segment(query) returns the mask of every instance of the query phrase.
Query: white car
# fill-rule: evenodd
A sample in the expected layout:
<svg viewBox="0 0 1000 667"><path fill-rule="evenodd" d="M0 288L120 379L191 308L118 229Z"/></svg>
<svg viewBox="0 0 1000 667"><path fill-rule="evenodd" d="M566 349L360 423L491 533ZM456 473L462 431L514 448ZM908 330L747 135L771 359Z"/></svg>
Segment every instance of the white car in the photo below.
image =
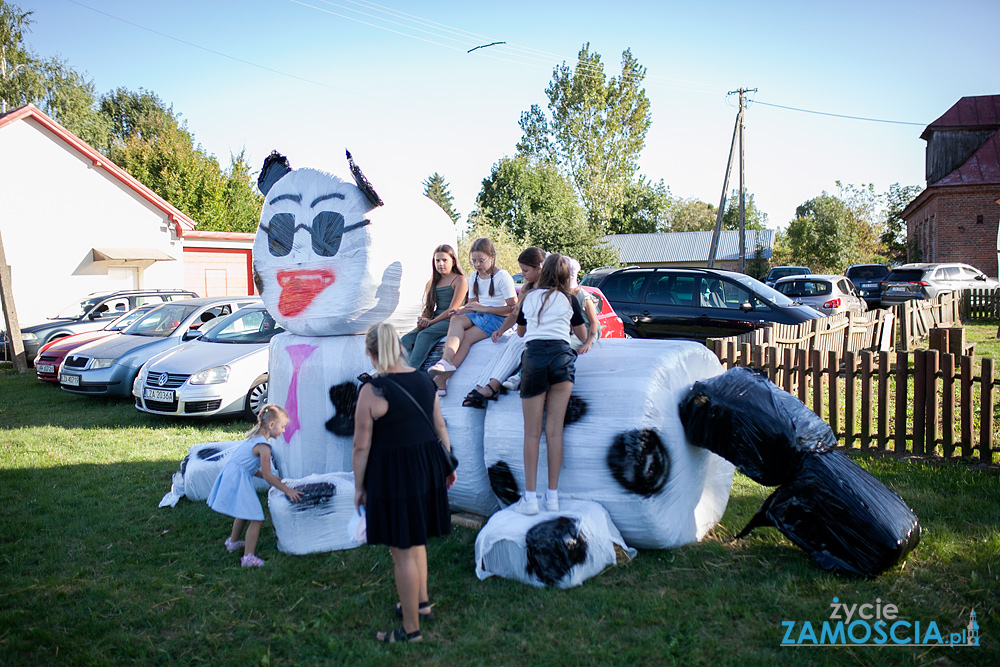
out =
<svg viewBox="0 0 1000 667"><path fill-rule="evenodd" d="M252 305L241 309L225 318L203 336L151 358L141 369L132 388L136 408L147 413L178 416L242 415L255 422L257 412L267 401L269 343L272 336L283 331L262 305Z"/></svg>
<svg viewBox="0 0 1000 667"><path fill-rule="evenodd" d="M810 306L825 316L846 312L859 315L867 311L867 304L851 281L842 275L802 274L778 279L773 288L797 302Z"/></svg>

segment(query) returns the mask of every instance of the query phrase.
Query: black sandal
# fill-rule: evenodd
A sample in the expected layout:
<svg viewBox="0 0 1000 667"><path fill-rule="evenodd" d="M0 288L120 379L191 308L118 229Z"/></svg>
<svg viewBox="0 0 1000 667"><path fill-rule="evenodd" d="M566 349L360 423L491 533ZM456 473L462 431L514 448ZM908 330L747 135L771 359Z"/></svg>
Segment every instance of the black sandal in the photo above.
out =
<svg viewBox="0 0 1000 667"><path fill-rule="evenodd" d="M376 634L376 639L384 643L390 643L409 642L422 641L422 635L420 629L408 634L402 626L393 630L384 633L380 632Z"/></svg>
<svg viewBox="0 0 1000 667"><path fill-rule="evenodd" d="M433 604L429 601L418 603L418 610L419 616L422 621L430 621L434 620L434 615L432 610ZM394 610L397 617L402 617L403 615L401 603L397 602Z"/></svg>
<svg viewBox="0 0 1000 667"><path fill-rule="evenodd" d="M485 396L475 389L473 389L464 399L462 403L463 407L471 407L479 409L485 409L487 401L489 397Z"/></svg>

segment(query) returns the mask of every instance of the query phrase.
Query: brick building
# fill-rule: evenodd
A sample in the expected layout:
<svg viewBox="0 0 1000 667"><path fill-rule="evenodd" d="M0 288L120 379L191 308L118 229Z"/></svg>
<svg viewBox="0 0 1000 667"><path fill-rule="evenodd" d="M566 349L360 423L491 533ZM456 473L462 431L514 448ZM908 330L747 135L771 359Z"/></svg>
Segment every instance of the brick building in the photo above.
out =
<svg viewBox="0 0 1000 667"><path fill-rule="evenodd" d="M962 98L942 116L928 126L920 137L926 141L926 189L907 206L902 215L907 227L908 260L930 262L960 261L970 264L991 276L999 275L997 247L1000 220L1000 94Z"/></svg>

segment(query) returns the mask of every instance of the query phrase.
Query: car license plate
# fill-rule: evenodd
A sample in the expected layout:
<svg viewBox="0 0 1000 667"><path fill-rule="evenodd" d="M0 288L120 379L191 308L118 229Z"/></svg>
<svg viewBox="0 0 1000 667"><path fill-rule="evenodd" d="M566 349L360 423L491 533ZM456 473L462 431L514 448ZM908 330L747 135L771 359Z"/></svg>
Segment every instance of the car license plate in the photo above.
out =
<svg viewBox="0 0 1000 667"><path fill-rule="evenodd" d="M890 292L898 293L905 292L907 288L900 286L895 286L890 288Z"/></svg>
<svg viewBox="0 0 1000 667"><path fill-rule="evenodd" d="M174 391L159 390L147 388L144 388L143 397L148 400L153 400L157 401L170 402L174 401Z"/></svg>
<svg viewBox="0 0 1000 667"><path fill-rule="evenodd" d="M55 372L55 366L51 364L35 364L36 372L40 373L51 374Z"/></svg>
<svg viewBox="0 0 1000 667"><path fill-rule="evenodd" d="M80 376L72 375L61 374L59 379L61 384L65 384L71 386L80 386Z"/></svg>
<svg viewBox="0 0 1000 667"><path fill-rule="evenodd" d="M878 283L864 283L862 286L863 289L877 289L878 287Z"/></svg>

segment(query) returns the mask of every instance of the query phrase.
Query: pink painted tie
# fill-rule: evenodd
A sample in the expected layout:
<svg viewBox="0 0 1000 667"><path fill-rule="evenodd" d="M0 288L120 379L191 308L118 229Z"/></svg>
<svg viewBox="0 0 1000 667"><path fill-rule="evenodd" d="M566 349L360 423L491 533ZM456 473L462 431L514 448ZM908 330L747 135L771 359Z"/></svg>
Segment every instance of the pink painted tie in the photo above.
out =
<svg viewBox="0 0 1000 667"><path fill-rule="evenodd" d="M299 370L302 364L318 347L306 344L290 345L286 349L293 367L287 398L284 406L289 418L284 437L286 443L290 443L293 436L300 428L298 413L297 387Z"/></svg>

